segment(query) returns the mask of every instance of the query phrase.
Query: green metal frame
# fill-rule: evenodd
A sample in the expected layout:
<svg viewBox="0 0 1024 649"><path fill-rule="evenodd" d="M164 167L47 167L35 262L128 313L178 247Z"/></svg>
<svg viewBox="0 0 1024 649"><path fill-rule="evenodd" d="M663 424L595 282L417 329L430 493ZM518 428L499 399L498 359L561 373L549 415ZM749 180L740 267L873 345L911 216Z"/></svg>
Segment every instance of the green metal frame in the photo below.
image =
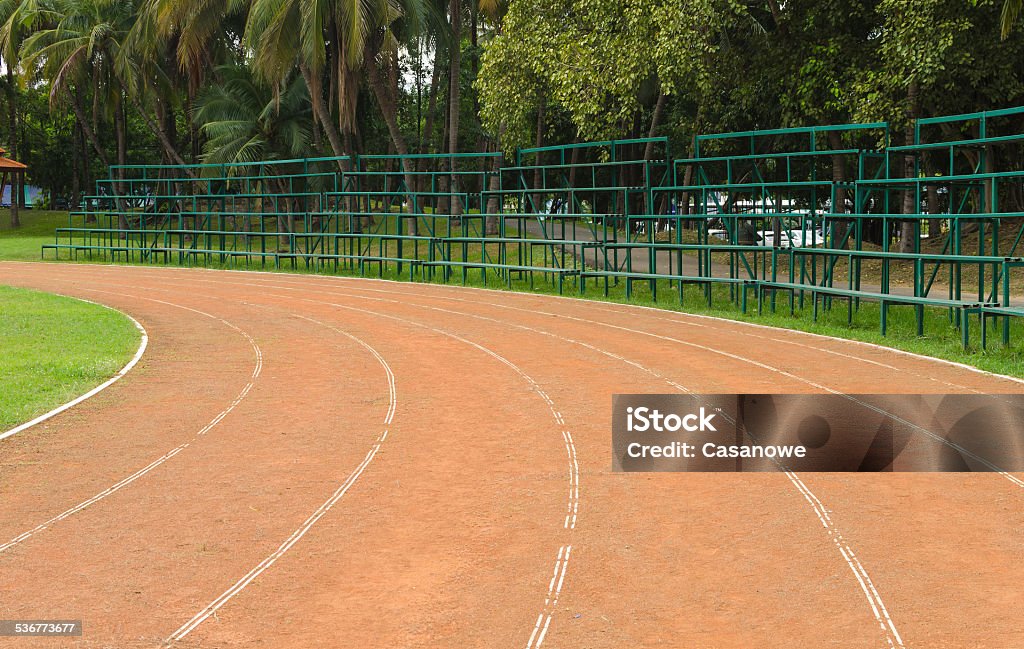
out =
<svg viewBox="0 0 1024 649"><path fill-rule="evenodd" d="M792 311L809 299L815 316L838 300L846 305L850 322L863 301L880 303L880 330L888 331L887 310L897 304L915 309L918 334L928 310L945 312L967 341L968 318L980 320L982 345L987 344L986 320L1001 319L1004 345L1010 343L1010 322L1024 310L1011 304L1017 267L1023 265L1024 213L1002 209L1010 192L1024 192L1024 171L998 168L997 148L1024 143L1019 126L1024 107L923 119L914 123L914 142L893 147L888 123L827 125L698 135L691 156L673 159L667 137L601 141L521 149L508 161L500 154L367 155L222 164L114 166L44 250L58 256L152 263L302 268L313 271L402 276L414 281L466 281L477 271L484 282L545 282L561 291L569 281L581 292L598 282L606 293L619 284L630 299L639 283L654 300L667 289L683 301L684 286L696 284L709 304L722 294L745 310L752 290L760 308L776 308L778 294L787 297ZM949 225L944 250L921 249L922 222L930 218ZM892 242L904 223L914 231L909 252L893 250ZM866 286L861 278L866 263L881 267L879 286ZM897 212L907 191L917 207L910 215ZM912 279L905 291L893 286L897 271ZM977 292L963 285L968 269L977 276ZM925 196L940 207L935 214L926 213ZM83 216L96 223L88 227L73 227ZM771 244L756 240L760 233L775 235ZM868 244L869 231L882 245Z"/></svg>

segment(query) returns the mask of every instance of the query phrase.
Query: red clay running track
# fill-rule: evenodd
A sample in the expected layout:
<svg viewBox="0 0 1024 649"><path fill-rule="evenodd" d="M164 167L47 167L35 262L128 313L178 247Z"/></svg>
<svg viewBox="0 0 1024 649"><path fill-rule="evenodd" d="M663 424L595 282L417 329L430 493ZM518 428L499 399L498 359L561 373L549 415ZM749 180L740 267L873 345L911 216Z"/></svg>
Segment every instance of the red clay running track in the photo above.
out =
<svg viewBox="0 0 1024 649"><path fill-rule="evenodd" d="M4 647L644 647L1024 647L1018 588L1024 576L1024 484L1018 476L991 474L613 474L610 470L610 395L617 392L959 392L1020 392L1021 383L875 347L646 309L528 295L366 280L180 269L0 263L0 282L80 297L110 305L137 318L149 332L150 348L133 372L94 398L0 443L0 619L84 619L82 639L4 639Z"/></svg>

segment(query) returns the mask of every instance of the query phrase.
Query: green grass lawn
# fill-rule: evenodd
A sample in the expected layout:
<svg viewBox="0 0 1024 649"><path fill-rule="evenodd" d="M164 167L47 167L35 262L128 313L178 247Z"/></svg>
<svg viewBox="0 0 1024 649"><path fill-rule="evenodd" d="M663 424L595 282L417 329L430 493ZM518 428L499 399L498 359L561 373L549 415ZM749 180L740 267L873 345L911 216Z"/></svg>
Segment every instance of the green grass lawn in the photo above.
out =
<svg viewBox="0 0 1024 649"><path fill-rule="evenodd" d="M130 319L115 311L78 300L0 285L0 432L37 416L88 391L117 373L137 351L141 335Z"/></svg>
<svg viewBox="0 0 1024 649"><path fill-rule="evenodd" d="M921 354L964 363L990 371L1024 378L1024 322L1013 321L1010 347L1002 348L997 322L990 333L988 350L980 351L980 324L975 320L971 327L972 347L965 351L961 346L959 330L949 322L947 312L942 309L927 309L925 336L916 336L913 308L905 306L890 306L888 335L883 337L879 331L879 306L869 302L862 303L851 324L847 324L845 302L835 300L833 310L823 312L815 323L809 306L790 316L787 301L780 298L776 313L765 312L758 316L753 299L748 313L743 314L738 306L730 302L727 287L716 287L712 308L707 306L697 287L688 286L683 304L679 304L677 291L665 281L659 282L657 303L652 299L646 282L635 282L633 296L627 300L623 284L612 286L608 295L604 295L603 284L590 280L585 297L619 303L630 303L689 313L695 313L875 343ZM67 212L27 211L23 213L23 226L16 233L10 230L6 210L0 210L0 259L38 259L42 243L52 243L54 228L68 225ZM538 277L532 288L528 281L513 281L511 289L537 293L557 293L556 286ZM466 285L485 286L479 269L466 271ZM468 246L465 258L470 261L480 260L482 253L480 246ZM399 276L392 267L385 270L382 276L388 279L408 280L408 269ZM492 288L507 288L500 279L491 274L485 285ZM463 270L453 269L450 284L462 284ZM377 265L369 264L366 270L367 277L380 277ZM566 282L565 295L577 296L577 288L570 282ZM211 267L245 268L244 263L219 265L212 259ZM392 240L380 252L395 254L397 245ZM256 270L274 270L272 262L265 266L257 262L250 267ZM441 217L432 224L439 231L443 231L446 221ZM436 283L442 274L439 270L433 277ZM292 272L303 272L302 263L297 268ZM425 218L420 231L425 232Z"/></svg>
<svg viewBox="0 0 1024 649"><path fill-rule="evenodd" d="M1 209L0 214L0 260L36 261L40 259L41 245L54 242L55 228L68 226L68 211L21 210L19 214L22 225L17 229L11 229L9 209ZM84 219L80 216L74 226L81 226Z"/></svg>

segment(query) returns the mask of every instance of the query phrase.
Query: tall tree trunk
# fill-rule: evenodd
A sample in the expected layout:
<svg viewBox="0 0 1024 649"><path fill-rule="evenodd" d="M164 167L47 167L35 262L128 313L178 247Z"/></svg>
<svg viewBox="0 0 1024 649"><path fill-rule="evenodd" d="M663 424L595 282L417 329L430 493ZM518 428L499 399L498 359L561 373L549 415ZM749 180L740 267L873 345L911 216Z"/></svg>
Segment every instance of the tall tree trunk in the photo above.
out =
<svg viewBox="0 0 1024 649"><path fill-rule="evenodd" d="M81 156L81 186L84 192L88 192L92 182L91 169L91 157L84 130L81 121L76 121L77 129L76 146L78 146ZM88 209L88 205L83 205L86 210L85 223L90 224L95 223L97 219L96 214ZM72 206L73 209L78 207L78 202Z"/></svg>
<svg viewBox="0 0 1024 649"><path fill-rule="evenodd" d="M542 189L544 177L540 165L542 161L537 153L538 158L536 160L536 166L533 174L532 189L533 189L532 198L534 212L540 212L543 208L543 203L544 193ZM543 146L545 130L546 97L541 95L538 104L536 124L535 143L535 148L539 148Z"/></svg>
<svg viewBox="0 0 1024 649"><path fill-rule="evenodd" d="M344 195L342 198L342 214L346 214L353 215L351 219L352 232L359 233L363 232L363 218L352 214L361 210L354 197L350 195ZM345 191L345 174L351 170L351 160L345 157L342 161L342 176L340 185ZM349 152L354 151L351 132L347 131L342 134L344 145L344 151Z"/></svg>
<svg viewBox="0 0 1024 649"><path fill-rule="evenodd" d="M72 127L71 166L72 166L71 189L71 194L68 206L69 210L75 210L80 200L81 184L81 171L82 163L79 142L81 138L80 130L76 121Z"/></svg>
<svg viewBox="0 0 1024 649"><path fill-rule="evenodd" d="M367 51L365 58L368 64L367 68L370 85L386 123L395 150L401 157L401 164L407 192L406 205L409 214L417 213L419 209L415 193L415 184L412 163L406 141L398 125L397 89L397 78L388 79L396 86L389 87L382 76L371 51ZM409 226L409 232L414 235L418 233L417 219L410 219Z"/></svg>
<svg viewBox="0 0 1024 649"><path fill-rule="evenodd" d="M832 163L832 178L835 183L847 182L848 174L847 163L844 155L840 154L831 155ZM842 214L846 212L847 190L838 188L835 191L835 201L830 210L836 214ZM828 131L829 146L834 150L842 149L842 140L838 131ZM842 238L849 226L850 220L834 219L843 228L844 232L836 234ZM843 237L841 248L848 248L848 243Z"/></svg>
<svg viewBox="0 0 1024 649"><path fill-rule="evenodd" d="M461 46L462 29L461 22L461 0L450 0L449 7L453 41L450 54L449 131L450 188L452 196L450 211L453 222L459 225L461 213L461 201L456 195L459 190L459 182L456 174L458 167L455 155L458 153L458 145L460 106Z"/></svg>
<svg viewBox="0 0 1024 649"><path fill-rule="evenodd" d="M19 133L18 143L23 143L27 141L25 120L20 119L20 114L17 119L17 126ZM23 208L27 207L25 192L23 190L19 195L20 204L19 207ZM25 179L23 173L22 184L24 188ZM19 150L23 150L23 148Z"/></svg>
<svg viewBox="0 0 1024 649"><path fill-rule="evenodd" d="M197 125L192 118L195 95L195 90L193 84L189 83L187 92L186 103L184 114L188 125L190 157L190 161L193 165L199 161L200 153L200 144ZM172 139L177 140L176 129L173 106L169 105L167 110L170 120L168 126L169 132L175 133Z"/></svg>
<svg viewBox="0 0 1024 649"><path fill-rule="evenodd" d="M653 113L650 126L647 137L651 139L655 138L661 123L667 101L667 96L662 92L658 97ZM644 159L648 160L652 159L654 152L654 141L649 141L646 146L644 153Z"/></svg>
<svg viewBox="0 0 1024 649"><path fill-rule="evenodd" d="M576 184L577 170L581 148L582 147L574 147L571 154L568 181L569 187L575 188ZM576 135L573 139L573 143L576 144L580 142L580 138ZM575 212L575 206L571 209Z"/></svg>
<svg viewBox="0 0 1024 649"><path fill-rule="evenodd" d="M110 166L104 149L83 110L80 101L80 95L76 88L76 92L69 92L71 106L74 113L83 133L92 145L98 156L101 164L105 167Z"/></svg>
<svg viewBox="0 0 1024 649"><path fill-rule="evenodd" d="M8 140L11 148L10 157L17 160L19 152L17 101L17 90L11 66L7 65L8 118L9 124ZM19 213L20 201L20 196L16 190L19 188L18 177L22 174L11 172L11 197L10 220L12 228L20 227L20 217Z"/></svg>
<svg viewBox="0 0 1024 649"><path fill-rule="evenodd" d="M117 161L118 167L115 175L115 203L117 210L119 227L122 231L127 229L128 223L126 211L127 207L124 198L126 196L124 179L125 175L124 167L127 163L127 148L126 117L124 112L123 97L119 96L115 101L114 110L115 134L117 153ZM125 239L128 235L123 231L120 238Z"/></svg>
<svg viewBox="0 0 1024 649"><path fill-rule="evenodd" d="M436 50L432 63L432 69L430 87L428 94L428 103L424 127L421 133L418 149L419 153L429 153L444 147L434 148L434 134L436 119L438 93L440 84L441 68L438 64L438 57ZM427 191L428 175L421 173L417 178L417 192ZM420 173L426 171L431 162L429 159L423 158L418 161L417 169ZM427 203L434 204L434 197L425 200L421 208L425 208Z"/></svg>
<svg viewBox="0 0 1024 649"><path fill-rule="evenodd" d="M918 81L912 80L908 86L907 101L907 124L904 131L904 138L907 145L914 144L914 123L920 113L919 90ZM909 219L902 222L900 242L900 252L913 252L915 247L916 229L914 220ZM919 208L916 197L916 192L912 184L904 191L902 211L903 215L909 217L915 215L919 216ZM904 158L904 177L911 178L915 176L915 157L907 154Z"/></svg>
<svg viewBox="0 0 1024 649"><path fill-rule="evenodd" d="M10 157L16 159L19 153L17 123L17 91L16 82L14 77L13 71L9 65L6 72L7 82L8 114L8 141L11 148Z"/></svg>
<svg viewBox="0 0 1024 649"><path fill-rule="evenodd" d="M440 83L441 69L435 56L432 73L428 102L427 112L420 149L421 152L427 152L431 151L436 119L437 107L437 100Z"/></svg>
<svg viewBox="0 0 1024 649"><path fill-rule="evenodd" d="M702 126L705 102L702 100L698 102L697 113L694 122L694 132L691 141L690 157L695 157L697 142L697 137L700 133ZM683 191L680 197L681 205L677 205L677 212L682 215L687 215L691 214L690 200L691 196L690 191ZM683 185L686 186L693 186L694 165L690 164L685 167ZM695 224L691 221L686 221L688 227Z"/></svg>
<svg viewBox="0 0 1024 649"><path fill-rule="evenodd" d="M361 70L352 70L347 63L346 55L348 44L344 39L339 25L334 22L334 57L338 108L338 121L339 131L358 134L359 126L357 115L361 76ZM349 150L350 154L354 150ZM361 146L357 149L362 150Z"/></svg>
<svg viewBox="0 0 1024 649"><path fill-rule="evenodd" d="M440 214L445 214L449 213L450 205L449 195L443 193L448 192L450 185L450 175L446 174L439 174L436 179L436 191L443 194L437 197L435 205L435 213ZM449 149L449 133L450 111L446 107L442 129L442 133L440 153L448 153ZM438 163L438 171L445 170L450 170L449 160L445 159Z"/></svg>
<svg viewBox="0 0 1024 649"><path fill-rule="evenodd" d="M156 101L154 104L154 109L157 122L162 123L166 129L169 122L167 115L167 109L164 103L160 101ZM160 154L161 156L160 160L161 164L165 165L172 164L165 151L161 150ZM163 171L162 169L158 177L163 178Z"/></svg>
<svg viewBox="0 0 1024 649"><path fill-rule="evenodd" d="M472 53L470 58L472 83L478 78L479 66L478 34L479 28L478 13L479 15L479 3L475 1L471 1L469 5L471 13L471 49ZM480 112L479 93L473 92L473 115L478 117Z"/></svg>
<svg viewBox="0 0 1024 649"><path fill-rule="evenodd" d="M503 217L499 215L503 212L502 201L503 197L499 195L500 185L500 177L502 165L502 156L494 156L492 160L492 174L489 179L488 186L489 193L486 208L487 216L485 220L485 235L499 234L500 229L500 221ZM499 125L498 133L494 143L494 152L501 152L501 144L507 124L503 121Z"/></svg>
<svg viewBox="0 0 1024 649"><path fill-rule="evenodd" d="M165 131L172 142L178 142L178 136L177 123L173 104L167 102L164 118L160 123L164 124ZM196 150L190 150L190 159L192 163L196 162L198 156ZM194 120L188 119L189 124L190 140L193 136L194 126ZM191 111L186 111L186 116L191 114Z"/></svg>
<svg viewBox="0 0 1024 649"><path fill-rule="evenodd" d="M99 77L102 66L94 66L92 76L92 111L91 115L92 119L92 130L98 134L100 131L100 113L100 79Z"/></svg>
<svg viewBox="0 0 1024 649"><path fill-rule="evenodd" d="M339 158L339 165L342 171L345 171L340 160L346 153L342 138L331 117L330 112L325 102L319 77L313 74L306 64L300 64L299 67L310 94L313 110L317 120L323 128L335 156Z"/></svg>
<svg viewBox="0 0 1024 649"><path fill-rule="evenodd" d="M663 93L659 93L654 109L648 134L649 140L645 147L644 154L644 160L648 161L653 158L655 150L655 144L653 140L656 136L663 117L667 100L667 96ZM647 213L652 215L655 211L655 205L646 205ZM645 194L644 200L647 201L647 195Z"/></svg>
<svg viewBox="0 0 1024 649"><path fill-rule="evenodd" d="M786 24L782 21L782 12L778 0L768 0L769 7L776 29L780 36L785 37L788 35Z"/></svg>
<svg viewBox="0 0 1024 649"><path fill-rule="evenodd" d="M10 194L10 221L12 229L20 227L19 204L19 193L23 193L21 185L23 174L17 171L10 172L10 185L11 189ZM0 186L0 191L2 191L2 186Z"/></svg>
<svg viewBox="0 0 1024 649"><path fill-rule="evenodd" d="M157 138L170 158L177 164L182 166L184 173L192 179L197 179L195 174L178 152L175 144L171 142L162 125L156 123L142 104L138 97L132 95L132 103L137 112L143 119L149 129Z"/></svg>

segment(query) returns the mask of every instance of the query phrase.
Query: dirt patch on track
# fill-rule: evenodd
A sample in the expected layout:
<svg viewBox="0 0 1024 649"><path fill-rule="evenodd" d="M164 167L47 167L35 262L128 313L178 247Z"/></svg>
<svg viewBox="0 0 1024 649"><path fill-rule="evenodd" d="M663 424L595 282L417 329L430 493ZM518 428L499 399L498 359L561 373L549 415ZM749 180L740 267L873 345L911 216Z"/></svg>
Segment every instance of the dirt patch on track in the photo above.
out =
<svg viewBox="0 0 1024 649"><path fill-rule="evenodd" d="M130 483L0 553L0 618L81 617L87 632L76 642L17 640L18 646L157 647L172 637L180 647L441 646L619 647L624 646L762 647L1015 646L1024 642L1013 616L1023 543L1024 489L997 475L801 476L821 510L785 475L623 475L610 473L610 397L615 392L820 391L876 392L891 384L899 392L1019 392L1021 384L936 362L851 343L637 308L516 294L348 279L188 270L0 263L0 282L90 298L128 312L147 326L153 347L141 367L98 397L0 445L0 545L76 506L180 447L179 451ZM288 541L349 480L350 488L290 546ZM227 592L231 596L185 635L174 634ZM275 562L233 593L233 586L273 555ZM836 529L856 556L856 564L832 540ZM373 349L394 373L393 394ZM380 438L390 408L394 418Z"/></svg>

